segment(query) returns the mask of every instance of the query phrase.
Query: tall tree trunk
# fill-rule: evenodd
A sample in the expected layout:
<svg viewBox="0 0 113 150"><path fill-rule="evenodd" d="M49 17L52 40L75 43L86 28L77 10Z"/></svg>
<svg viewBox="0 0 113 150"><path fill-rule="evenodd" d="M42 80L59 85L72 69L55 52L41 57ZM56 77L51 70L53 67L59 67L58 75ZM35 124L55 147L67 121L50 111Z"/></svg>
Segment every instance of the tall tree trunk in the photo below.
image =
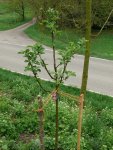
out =
<svg viewBox="0 0 113 150"><path fill-rule="evenodd" d="M91 8L92 4L92 0L86 0L86 49L85 54L84 65L82 78L81 93L85 95L86 93L87 85L88 77L89 63L90 54L91 42L91 14L92 6Z"/></svg>
<svg viewBox="0 0 113 150"><path fill-rule="evenodd" d="M25 18L25 11L24 2L22 0L21 2L22 14L22 19L24 22Z"/></svg>

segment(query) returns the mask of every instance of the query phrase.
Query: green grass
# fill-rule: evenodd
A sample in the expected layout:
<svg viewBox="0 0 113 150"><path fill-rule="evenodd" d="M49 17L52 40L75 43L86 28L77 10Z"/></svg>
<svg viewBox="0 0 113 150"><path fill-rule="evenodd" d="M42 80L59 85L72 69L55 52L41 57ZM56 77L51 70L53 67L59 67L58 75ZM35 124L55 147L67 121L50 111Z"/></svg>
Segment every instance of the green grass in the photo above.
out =
<svg viewBox="0 0 113 150"><path fill-rule="evenodd" d="M113 30L109 30L111 31L103 31L101 35L95 38L92 38L91 49L91 56L107 59L113 60ZM43 29L38 25L32 25L34 26L30 27L26 30L25 31L26 34L33 39L43 44L51 47L51 37L48 31ZM81 32L76 32L76 30L72 29L66 29L64 30L63 30L61 35L58 37L56 37L56 48L59 49L65 49L66 46L68 42L73 41L75 42L79 40L82 36L80 33ZM82 49L77 53L80 54L84 54L84 50Z"/></svg>
<svg viewBox="0 0 113 150"><path fill-rule="evenodd" d="M27 22L32 18L32 14L28 8L26 8L26 12L25 15L26 17L24 21L21 21L20 17L17 13L13 12L10 11L8 7L9 7L8 3L4 2L0 2L0 31L5 30L11 29L23 24Z"/></svg>
<svg viewBox="0 0 113 150"><path fill-rule="evenodd" d="M92 56L96 56L97 57L109 59L113 60L113 30L109 30L107 31L103 31L101 35L94 39L92 39L92 50L91 48L92 53L91 51Z"/></svg>
<svg viewBox="0 0 113 150"><path fill-rule="evenodd" d="M38 25L37 26L36 24L32 26L25 30L25 33L31 38L37 41L38 42L51 47L52 44L51 39L50 33L46 30ZM72 41L78 41L78 37L82 37L81 36L79 33L75 34L75 30L73 29L74 30L68 29L65 30L59 34L56 38L56 39L55 43L57 48L60 49L65 49L65 48L67 44L67 42Z"/></svg>
<svg viewBox="0 0 113 150"><path fill-rule="evenodd" d="M39 139L38 140L39 123L37 115L33 110L37 110L37 96L40 92L40 88L32 77L22 75L1 69L0 70L0 149L3 150L31 150L31 149L35 150L39 149L38 145ZM95 93L87 92L85 103L83 119L82 135L81 150L113 150L113 114L112 116L113 108L113 98L111 97L100 95ZM67 150L71 149L75 150L77 138L77 129L78 107L74 101L65 97L61 97L59 103L59 146L60 150ZM55 120L55 105L53 101L50 101L45 109L45 142L46 150L54 150ZM64 91L73 95L79 95L80 92L79 89L62 85L61 89ZM43 86L48 89L54 90L54 84L50 82L42 81ZM47 94L42 93L43 97L47 98Z"/></svg>

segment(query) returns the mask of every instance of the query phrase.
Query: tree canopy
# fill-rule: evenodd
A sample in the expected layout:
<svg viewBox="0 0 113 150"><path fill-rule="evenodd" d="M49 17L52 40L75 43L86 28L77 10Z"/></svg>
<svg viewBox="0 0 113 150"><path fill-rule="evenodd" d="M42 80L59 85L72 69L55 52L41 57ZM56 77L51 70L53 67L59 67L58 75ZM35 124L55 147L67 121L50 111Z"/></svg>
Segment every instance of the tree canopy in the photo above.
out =
<svg viewBox="0 0 113 150"><path fill-rule="evenodd" d="M45 13L48 8L54 8L60 12L60 24L61 26L65 26L79 28L84 28L86 23L85 16L86 12L85 11L85 1L83 0L65 0L65 2L60 0L26 0L6 0L6 2L9 1L10 6L11 10L17 12L21 17L24 21L24 13L26 6L28 6L29 4L30 9L34 14L35 17L42 20L45 18ZM92 27L97 29L102 27L110 13L113 8L113 4L112 0L93 0L92 3ZM113 13L112 13L105 27L111 27L112 24L113 26Z"/></svg>

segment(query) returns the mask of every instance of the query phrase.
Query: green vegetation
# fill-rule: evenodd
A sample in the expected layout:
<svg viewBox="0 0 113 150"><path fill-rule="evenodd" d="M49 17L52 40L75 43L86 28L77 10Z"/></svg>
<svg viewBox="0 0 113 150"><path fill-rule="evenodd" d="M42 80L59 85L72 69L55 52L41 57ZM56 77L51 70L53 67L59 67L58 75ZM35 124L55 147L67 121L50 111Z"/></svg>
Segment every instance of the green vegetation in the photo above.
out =
<svg viewBox="0 0 113 150"><path fill-rule="evenodd" d="M1 69L0 70L0 150L37 150L39 142L38 133L38 119L37 115L33 110L37 110L37 95L39 94L40 90L33 77L29 77ZM82 150L106 150L108 149L113 150L113 139L112 141L113 133L113 114L112 116L113 108L113 98L93 93L87 92L84 110L83 122L82 139ZM59 102L59 150L67 150L71 149L74 150L76 146L77 132L77 122L78 108L73 100L70 100L62 96ZM55 104L51 100L45 109L45 144L47 150L54 150L54 144L55 122ZM62 86L62 90L71 94L75 95L79 95L80 92L79 89L70 87ZM42 81L44 88L48 87L49 89L53 90L54 86L51 82ZM48 95L43 95L44 98Z"/></svg>
<svg viewBox="0 0 113 150"><path fill-rule="evenodd" d="M32 14L28 8L26 8L25 16L25 20L22 21L18 13L14 12L15 11L10 10L9 5L7 2L0 2L0 31L2 30L6 30L17 27L18 26L27 22L28 21L32 18Z"/></svg>
<svg viewBox="0 0 113 150"><path fill-rule="evenodd" d="M97 37L93 37L92 39L91 50L91 56L103 58L113 60L113 30L108 30L110 31L104 30L101 35ZM30 27L24 32L29 35L28 36L37 41L44 44L44 45L51 46L52 44L50 34L49 32L38 25L34 25ZM76 32L76 30L74 29L64 29L62 32L62 34L56 38L56 43L55 43L57 48L60 49L65 49L66 46L69 41L73 41L76 42L80 37L81 39L82 35L80 32ZM84 52L82 48L78 53L79 54L84 54ZM95 34L99 31L96 32L92 34Z"/></svg>
<svg viewBox="0 0 113 150"><path fill-rule="evenodd" d="M60 20L60 24L63 28L63 26L72 27L79 29L84 29L85 27L86 22L85 21L85 1L71 0L65 0L65 3L61 1L57 0L53 1L49 0L45 2L44 0L21 0L0 0L0 17L3 18L1 21L7 20L8 16L10 19L10 21L8 18L8 24L10 23L11 25L12 21L11 20L17 21L17 18L20 17L24 20L26 8L28 7L31 11L30 12L40 20L43 20L45 17L45 11L49 8L54 8L59 11L61 15ZM113 12L109 15L112 10L113 9L113 5L112 0L106 1L107 0L103 0L97 1L98 0L93 0L92 9L92 27L96 29L101 28L105 22L107 18L109 16L109 18L108 21L105 26L107 28L111 27L113 23ZM3 10L4 11L6 11L6 15L2 15ZM7 8L10 9L9 15L7 13ZM9 26L8 27L1 29L3 30L8 29L10 28ZM15 27L16 26L11 26L11 28L13 27Z"/></svg>
<svg viewBox="0 0 113 150"><path fill-rule="evenodd" d="M110 59L113 60L113 30L107 30L109 31L105 30L101 35L96 38L95 37L92 41L92 44L91 55L94 56L102 58Z"/></svg>
<svg viewBox="0 0 113 150"><path fill-rule="evenodd" d="M42 21L45 17L45 12L49 7L54 8L60 12L61 13L60 22L61 26L67 26L74 27L82 29L84 28L86 23L85 18L85 1L83 0L65 0L65 4L64 1L56 0L52 1L50 0L44 1L46 0L31 0L33 1L28 0L33 11L37 16L38 18L40 15L40 19L42 19ZM113 8L113 1L111 0L93 0L92 3L92 27L97 28L101 28L105 22L110 13ZM110 15L109 22L107 22L106 27L110 27L113 23L113 13ZM14 0L16 1L18 0ZM40 9L41 8L43 9Z"/></svg>

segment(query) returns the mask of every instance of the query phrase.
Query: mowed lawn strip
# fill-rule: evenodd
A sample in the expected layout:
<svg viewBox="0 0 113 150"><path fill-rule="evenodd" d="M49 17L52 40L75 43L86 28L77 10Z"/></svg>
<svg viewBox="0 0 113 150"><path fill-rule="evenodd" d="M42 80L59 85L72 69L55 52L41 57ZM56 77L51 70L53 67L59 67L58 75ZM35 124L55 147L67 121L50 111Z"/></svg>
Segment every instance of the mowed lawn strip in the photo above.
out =
<svg viewBox="0 0 113 150"><path fill-rule="evenodd" d="M100 35L96 37L92 37L91 50L91 56L96 57L112 60L113 60L113 30L104 30ZM65 51L65 48L70 41L75 42L76 42L81 38L85 36L78 32L74 29L66 29L68 28L64 29L63 30L57 37L56 35L56 40L55 44L57 49L64 49ZM34 25L25 30L25 33L31 38L40 43L51 47L52 43L51 42L51 36L49 32L41 27L40 25ZM80 54L84 54L85 52L86 51L82 48L81 50L76 53ZM96 31L96 35L98 32L99 31Z"/></svg>

